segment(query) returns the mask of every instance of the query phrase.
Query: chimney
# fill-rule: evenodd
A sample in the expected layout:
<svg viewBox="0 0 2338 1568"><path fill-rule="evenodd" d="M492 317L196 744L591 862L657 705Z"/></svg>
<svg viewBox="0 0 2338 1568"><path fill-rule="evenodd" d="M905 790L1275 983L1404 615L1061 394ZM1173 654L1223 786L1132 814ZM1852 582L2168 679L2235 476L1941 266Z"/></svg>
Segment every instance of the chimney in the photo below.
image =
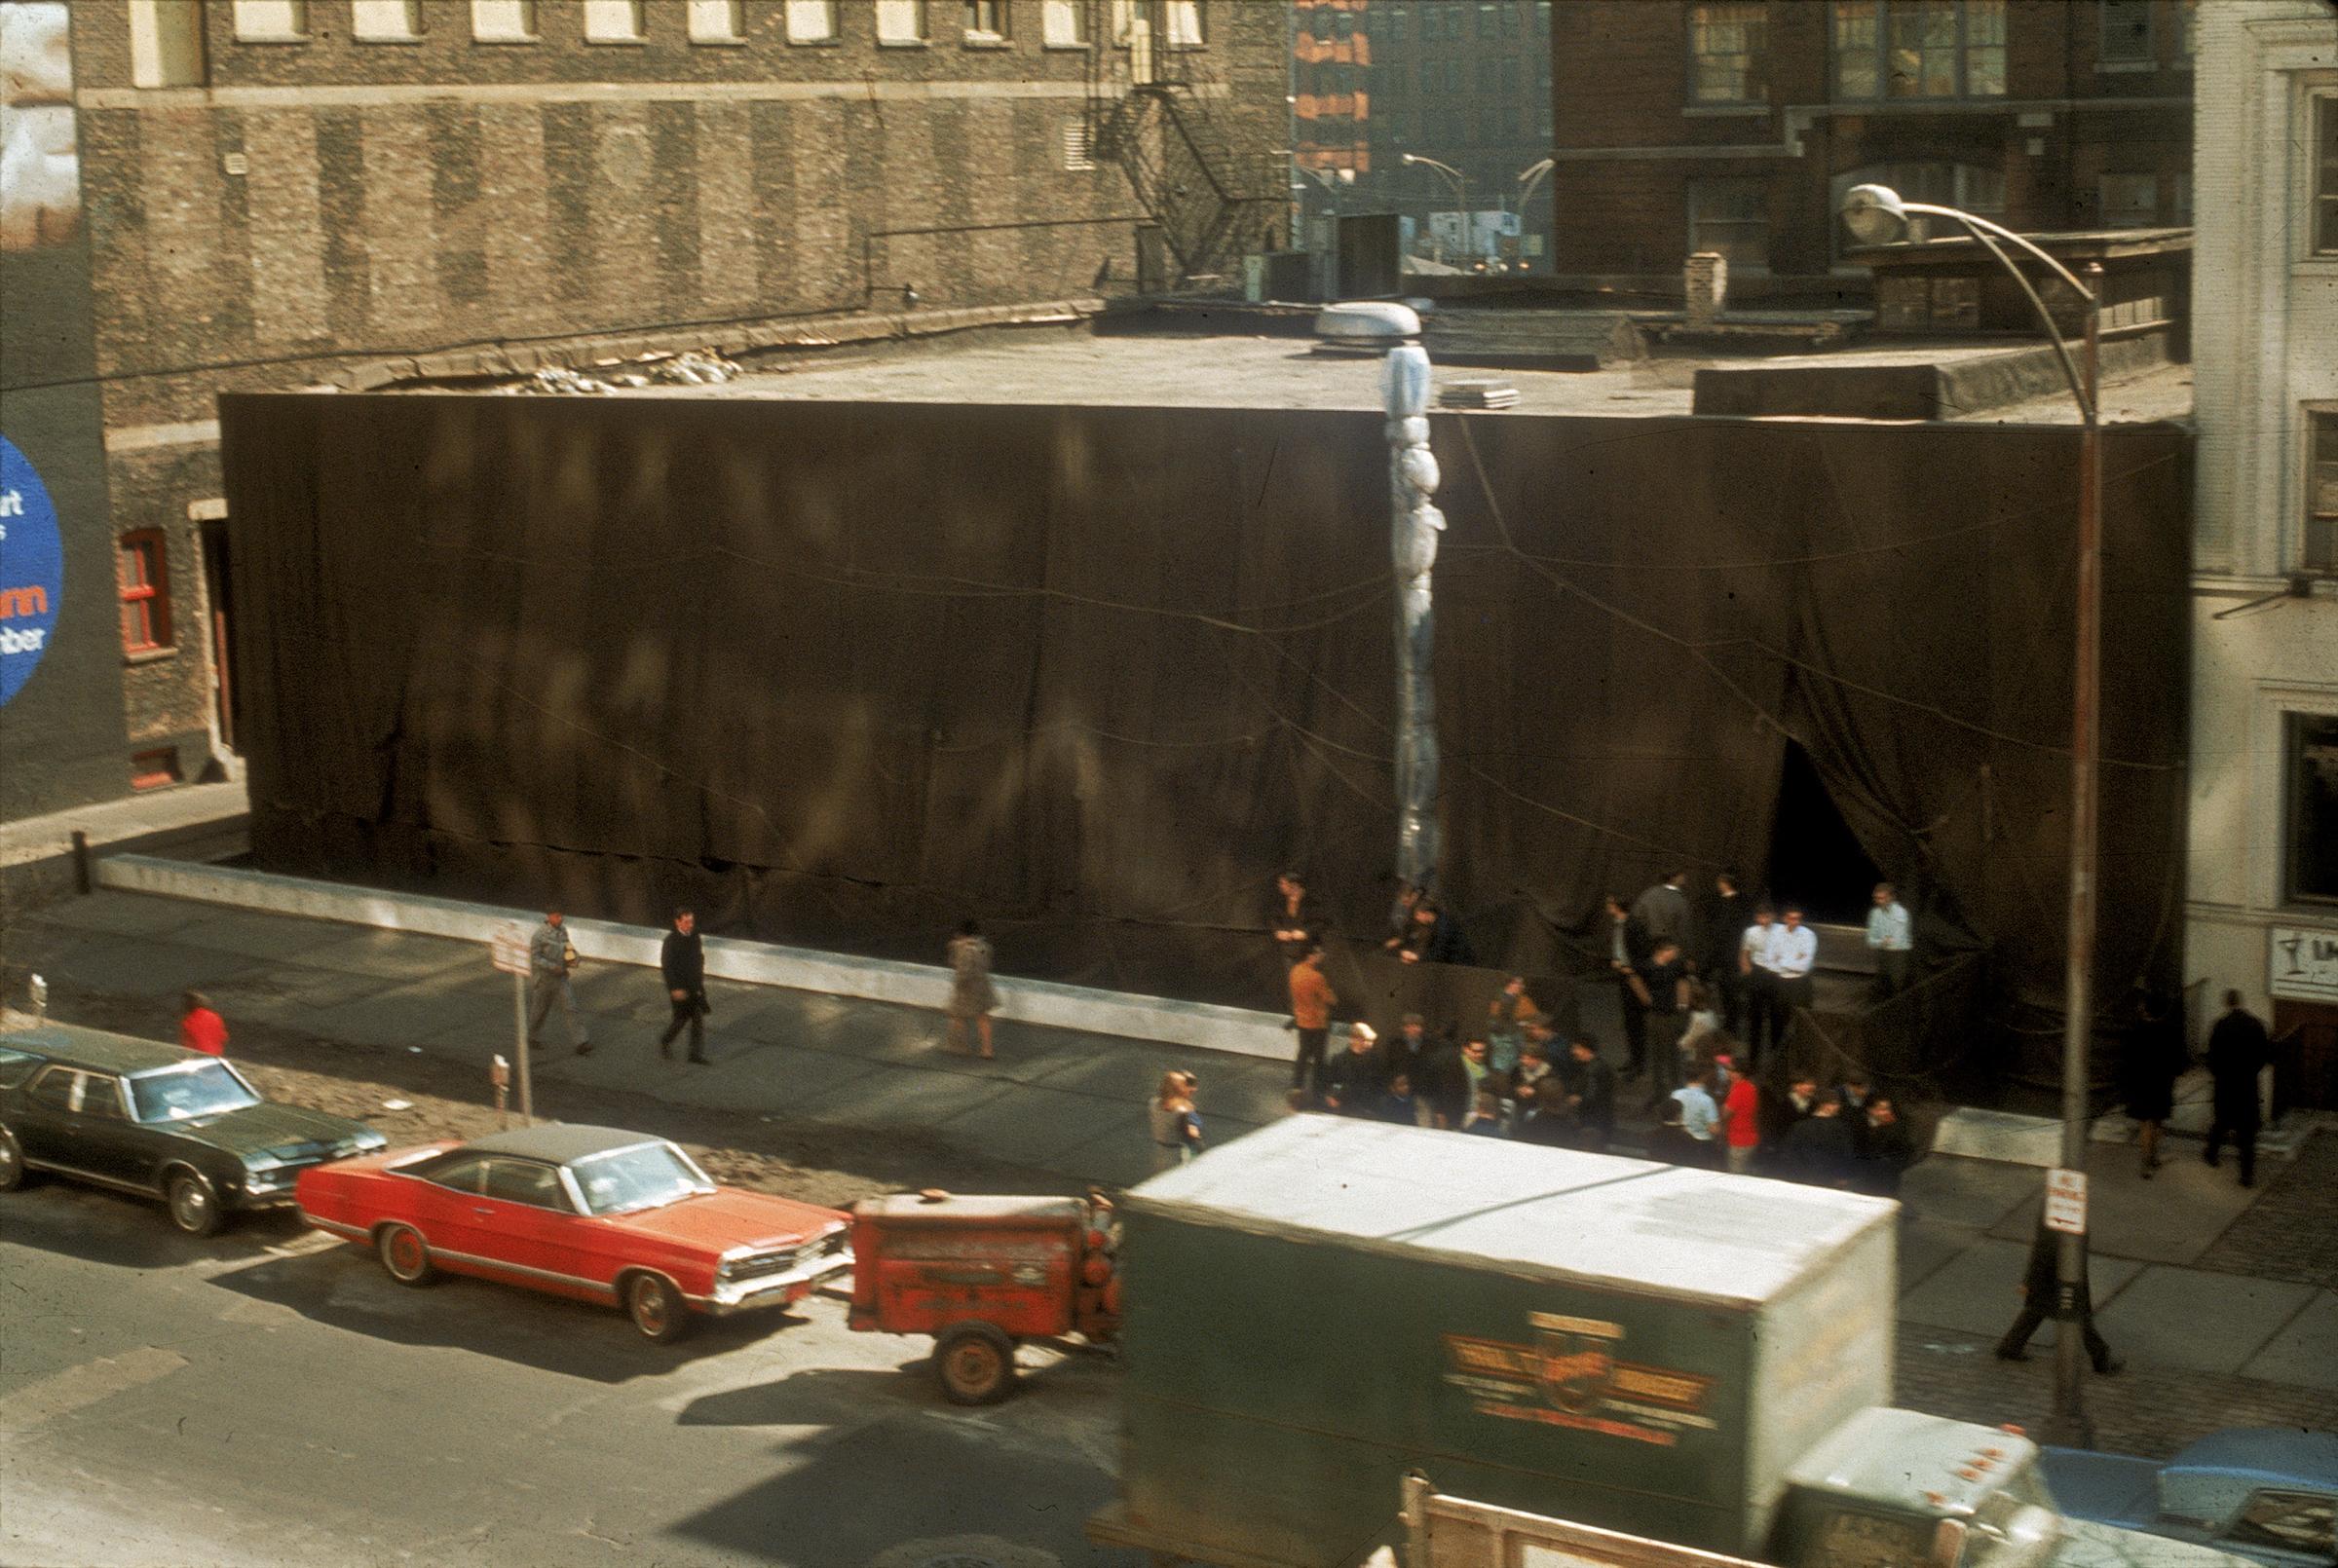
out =
<svg viewBox="0 0 2338 1568"><path fill-rule="evenodd" d="M1727 265L1725 257L1716 252L1701 251L1688 256L1684 268L1686 322L1693 327L1713 325L1725 310L1727 284Z"/></svg>

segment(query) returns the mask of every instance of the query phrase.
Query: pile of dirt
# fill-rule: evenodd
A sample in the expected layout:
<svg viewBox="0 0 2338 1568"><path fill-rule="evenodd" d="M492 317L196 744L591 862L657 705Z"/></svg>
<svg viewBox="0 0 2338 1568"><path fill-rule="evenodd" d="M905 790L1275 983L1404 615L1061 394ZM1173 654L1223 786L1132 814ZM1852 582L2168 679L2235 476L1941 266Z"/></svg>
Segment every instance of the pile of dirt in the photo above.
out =
<svg viewBox="0 0 2338 1568"><path fill-rule="evenodd" d="M930 1187L975 1192L1073 1193L1078 1189L1060 1175L987 1159L912 1133L884 1134L669 1102L644 1095L563 1084L560 1105L573 1122L626 1128L670 1139L685 1147L721 1182L838 1207L867 1196ZM247 1021L237 1025L229 1056L268 1099L366 1121L398 1145L478 1137L518 1121L482 1102L478 1068L403 1049L343 1042ZM154 1038L152 1000L83 993L75 995L71 1023ZM10 1009L0 1015L0 1027L30 1026L31 1017Z"/></svg>

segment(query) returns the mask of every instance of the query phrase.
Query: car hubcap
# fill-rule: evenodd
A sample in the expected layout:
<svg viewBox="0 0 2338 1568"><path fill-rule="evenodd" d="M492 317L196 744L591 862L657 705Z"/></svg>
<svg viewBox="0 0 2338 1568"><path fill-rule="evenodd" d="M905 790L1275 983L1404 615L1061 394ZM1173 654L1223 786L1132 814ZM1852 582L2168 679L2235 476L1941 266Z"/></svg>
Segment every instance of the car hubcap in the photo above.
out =
<svg viewBox="0 0 2338 1568"><path fill-rule="evenodd" d="M996 1359L989 1347L977 1342L962 1344L955 1349L950 1360L954 1379L962 1388L974 1389L987 1386L995 1376Z"/></svg>
<svg viewBox="0 0 2338 1568"><path fill-rule="evenodd" d="M13 1139L0 1134L0 1176L14 1176L19 1164L19 1151Z"/></svg>
<svg viewBox="0 0 2338 1568"><path fill-rule="evenodd" d="M409 1230L394 1234L391 1244L392 1266L400 1274L409 1276L419 1271L423 1261L422 1251L418 1237Z"/></svg>
<svg viewBox="0 0 2338 1568"><path fill-rule="evenodd" d="M208 1213L209 1199L199 1183L189 1180L181 1180L174 1190L174 1212L182 1224L192 1226L201 1223Z"/></svg>
<svg viewBox="0 0 2338 1568"><path fill-rule="evenodd" d="M662 1291L654 1282L646 1282L635 1288L634 1305L636 1319L644 1329L652 1331L661 1330L667 1318L666 1305Z"/></svg>

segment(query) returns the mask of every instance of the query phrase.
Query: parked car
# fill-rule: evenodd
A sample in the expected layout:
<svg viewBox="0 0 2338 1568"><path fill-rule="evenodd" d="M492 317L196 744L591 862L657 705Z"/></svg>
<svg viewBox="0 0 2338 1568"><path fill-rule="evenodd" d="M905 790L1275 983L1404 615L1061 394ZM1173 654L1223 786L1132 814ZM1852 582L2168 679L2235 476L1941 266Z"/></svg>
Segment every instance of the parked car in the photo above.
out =
<svg viewBox="0 0 2338 1568"><path fill-rule="evenodd" d="M440 1142L306 1171L296 1188L301 1214L314 1226L371 1248L392 1279L405 1286L428 1286L443 1270L622 1307L640 1331L657 1342L681 1338L698 1315L721 1316L785 1306L852 1266L848 1215L840 1211L717 1184L676 1144L648 1135L593 1126L546 1124L460 1142Z"/></svg>
<svg viewBox="0 0 2338 1568"><path fill-rule="evenodd" d="M266 1101L230 1061L171 1045L75 1026L50 1023L0 1036L0 1191L13 1190L37 1171L166 1202L171 1221L190 1236L209 1236L231 1213L289 1205L299 1174L325 1161L381 1150L387 1139L360 1121Z"/></svg>
<svg viewBox="0 0 2338 1568"><path fill-rule="evenodd" d="M2041 1467L2049 1488L2067 1514L2217 1548L2279 1568L2331 1568L2338 1561L2332 1519L2338 1509L2338 1433L2283 1429L2231 1429L2197 1439L2166 1463L2135 1457L2058 1448L2043 1449Z"/></svg>

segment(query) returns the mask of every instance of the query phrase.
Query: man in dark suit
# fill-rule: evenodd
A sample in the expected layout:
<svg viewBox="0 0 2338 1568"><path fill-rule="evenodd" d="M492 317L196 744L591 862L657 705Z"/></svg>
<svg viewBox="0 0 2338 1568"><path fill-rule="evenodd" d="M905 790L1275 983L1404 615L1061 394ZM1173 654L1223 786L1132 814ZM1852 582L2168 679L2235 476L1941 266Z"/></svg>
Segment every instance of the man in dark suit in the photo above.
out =
<svg viewBox="0 0 2338 1568"><path fill-rule="evenodd" d="M1724 870L1716 876L1716 895L1704 918L1697 922L1698 946L1695 955L1698 976L1716 989L1721 1007L1723 1029L1733 1037L1744 1039L1741 1029L1745 1019L1746 984L1738 963L1739 949L1745 929L1753 921L1734 870Z"/></svg>
<svg viewBox="0 0 2338 1568"><path fill-rule="evenodd" d="M683 908L675 913L672 929L664 936L660 957L661 970L672 1010L672 1019L659 1042L660 1056L670 1058L672 1044L687 1026L691 1033L688 1061L704 1064L708 1060L704 1053L704 1019L709 1009L704 987L704 961L701 939L696 930L694 912Z"/></svg>
<svg viewBox="0 0 2338 1568"><path fill-rule="evenodd" d="M2223 1143L2229 1137L2237 1146L2241 1187L2253 1186L2257 1135L2260 1127L2259 1075L2271 1057L2267 1026L2244 1008L2239 990L2229 989L2224 994L2226 1011L2211 1028L2206 1056L2213 1083L2213 1110L2204 1157L2207 1165L2217 1167Z"/></svg>

